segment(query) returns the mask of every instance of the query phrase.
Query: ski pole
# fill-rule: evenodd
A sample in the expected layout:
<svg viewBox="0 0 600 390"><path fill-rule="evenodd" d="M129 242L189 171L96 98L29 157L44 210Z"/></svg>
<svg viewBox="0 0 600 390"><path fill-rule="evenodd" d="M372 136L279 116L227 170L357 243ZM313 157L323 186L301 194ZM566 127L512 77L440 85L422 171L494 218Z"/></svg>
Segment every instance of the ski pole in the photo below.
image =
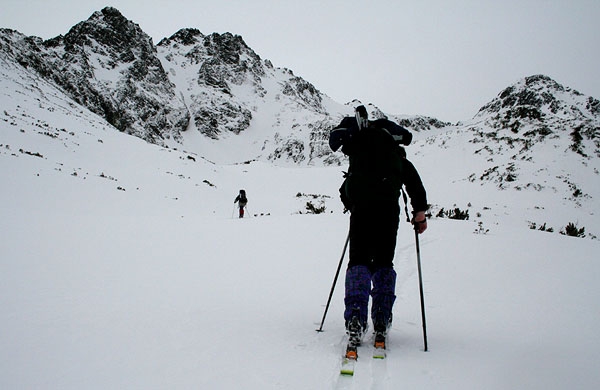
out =
<svg viewBox="0 0 600 390"><path fill-rule="evenodd" d="M423 331L424 347L424 351L427 352L428 350L426 322L423 287L421 267L420 254L420 248L417 227L415 224L415 236L417 259L418 273L419 285L420 297L421 309L422 323Z"/></svg>
<svg viewBox="0 0 600 390"><path fill-rule="evenodd" d="M424 351L427 352L428 350L426 323L425 309L422 276L421 268L420 251L420 247L419 243L417 225L414 225L415 237L417 259L417 263L420 295L421 312L423 332L424 346ZM403 188L401 188L403 198L405 206L405 210L407 222L410 222L409 213L408 214L407 196Z"/></svg>
<svg viewBox="0 0 600 390"><path fill-rule="evenodd" d="M340 271L343 261L350 237L350 232L349 232L346 240L344 246L343 250L337 269L333 282L329 295L325 310L323 316L319 329L315 330L318 332L323 332L323 327L328 310L332 297L335 287Z"/></svg>

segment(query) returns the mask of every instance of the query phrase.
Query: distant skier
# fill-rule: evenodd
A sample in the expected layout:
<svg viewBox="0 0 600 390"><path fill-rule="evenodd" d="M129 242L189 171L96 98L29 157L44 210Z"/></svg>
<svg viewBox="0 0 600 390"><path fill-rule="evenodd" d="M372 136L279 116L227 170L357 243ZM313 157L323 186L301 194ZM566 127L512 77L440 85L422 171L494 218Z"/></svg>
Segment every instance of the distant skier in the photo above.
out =
<svg viewBox="0 0 600 390"><path fill-rule="evenodd" d="M376 336L385 343L385 337L392 321L392 309L395 299L396 274L393 265L400 210L399 197L404 184L410 198L413 211L412 221L418 233L423 233L427 227L425 212L428 208L425 189L414 165L406 159L406 154L400 143L408 145L413 137L406 129L386 119L369 121L365 106L358 106L354 117L347 117L331 132L329 141L331 148L335 151L342 147L342 152L349 156L349 170L339 193L346 209L350 211L350 257L345 280L345 310L344 315L347 331L350 336L349 349L353 341L357 345L367 328L369 296L372 296L371 318Z"/></svg>
<svg viewBox="0 0 600 390"><path fill-rule="evenodd" d="M248 202L248 200L246 196L246 193L244 189L240 189L238 196L235 199L233 204L238 203L239 211L239 218L243 218L244 216L244 209L246 206Z"/></svg>

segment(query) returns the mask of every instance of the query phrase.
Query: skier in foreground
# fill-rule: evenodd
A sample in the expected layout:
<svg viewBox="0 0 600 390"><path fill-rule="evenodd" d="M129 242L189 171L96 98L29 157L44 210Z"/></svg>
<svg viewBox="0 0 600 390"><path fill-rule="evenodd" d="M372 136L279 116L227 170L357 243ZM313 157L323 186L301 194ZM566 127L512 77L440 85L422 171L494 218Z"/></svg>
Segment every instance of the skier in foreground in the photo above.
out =
<svg viewBox="0 0 600 390"><path fill-rule="evenodd" d="M385 349L385 338L392 322L392 309L395 299L396 274L393 265L400 211L399 200L402 184L406 187L413 210L412 222L417 233L423 233L427 227L425 212L427 208L426 192L417 171L411 162L406 159L405 151L398 143L408 145L413 137L407 130L386 119L369 121L365 106L358 106L354 118L346 117L330 134L330 146L335 151L341 146L342 152L349 156L349 170L340 190L340 195L346 209L350 211L350 257L345 280L345 318L346 330L350 337L346 357L352 359L357 357L357 347L368 327L368 310L369 296L372 296L371 318L373 323L376 349Z"/></svg>
<svg viewBox="0 0 600 390"><path fill-rule="evenodd" d="M244 189L240 189L238 196L235 199L233 204L238 203L239 211L239 218L243 218L244 216L244 209L248 202L248 200L246 196L246 193Z"/></svg>

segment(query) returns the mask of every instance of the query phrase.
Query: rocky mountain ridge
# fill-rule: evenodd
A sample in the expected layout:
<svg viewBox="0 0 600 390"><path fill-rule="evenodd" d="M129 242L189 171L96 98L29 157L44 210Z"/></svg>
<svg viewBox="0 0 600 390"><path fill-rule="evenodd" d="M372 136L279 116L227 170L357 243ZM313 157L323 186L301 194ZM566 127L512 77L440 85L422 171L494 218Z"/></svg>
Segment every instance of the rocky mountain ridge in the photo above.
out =
<svg viewBox="0 0 600 390"><path fill-rule="evenodd" d="M138 25L126 19L114 8L106 8L93 14L89 19L74 26L67 34L44 41L38 38L24 36L18 32L3 30L0 36L1 49L22 66L33 71L60 87L71 98L104 118L119 130L139 137L153 143L160 143L163 138L173 137L178 140L189 123L189 114L183 103L176 98L174 87L166 75L158 58L150 37L142 31Z"/></svg>
<svg viewBox="0 0 600 390"><path fill-rule="evenodd" d="M228 142L231 136L251 132L248 157L270 160L287 160L293 163L339 163L339 157L331 156L326 144L328 129L352 111L352 107L334 102L309 82L294 75L290 69L274 68L270 61L261 59L239 36L229 33L204 35L198 29L185 28L154 45L151 38L135 23L127 19L116 8L106 7L70 29L65 35L46 40L36 37L28 37L14 30L0 29L0 54L53 83L78 103L104 118L119 130L159 145L180 148L195 149L187 140L197 131L209 140ZM430 118L413 117L419 130L445 124ZM404 125L411 127L411 118Z"/></svg>

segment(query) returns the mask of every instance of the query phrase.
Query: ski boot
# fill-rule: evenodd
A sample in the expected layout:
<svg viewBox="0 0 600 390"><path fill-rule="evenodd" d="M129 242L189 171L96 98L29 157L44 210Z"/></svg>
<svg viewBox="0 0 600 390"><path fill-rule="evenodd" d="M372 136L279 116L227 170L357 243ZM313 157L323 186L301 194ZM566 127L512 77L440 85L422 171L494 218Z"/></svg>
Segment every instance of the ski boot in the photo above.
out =
<svg viewBox="0 0 600 390"><path fill-rule="evenodd" d="M392 320L392 316L390 312L389 319L386 320L384 315L380 312L378 312L374 320L374 329L375 337L374 346L376 349L380 349L385 350L386 348L386 338L388 331L391 326Z"/></svg>
<svg viewBox="0 0 600 390"><path fill-rule="evenodd" d="M346 356L347 358L357 360L357 349L361 344L363 335L366 331L366 324L362 323L359 317L359 309L353 309L353 314L350 320L346 324L346 331L349 336L348 347L347 345Z"/></svg>

